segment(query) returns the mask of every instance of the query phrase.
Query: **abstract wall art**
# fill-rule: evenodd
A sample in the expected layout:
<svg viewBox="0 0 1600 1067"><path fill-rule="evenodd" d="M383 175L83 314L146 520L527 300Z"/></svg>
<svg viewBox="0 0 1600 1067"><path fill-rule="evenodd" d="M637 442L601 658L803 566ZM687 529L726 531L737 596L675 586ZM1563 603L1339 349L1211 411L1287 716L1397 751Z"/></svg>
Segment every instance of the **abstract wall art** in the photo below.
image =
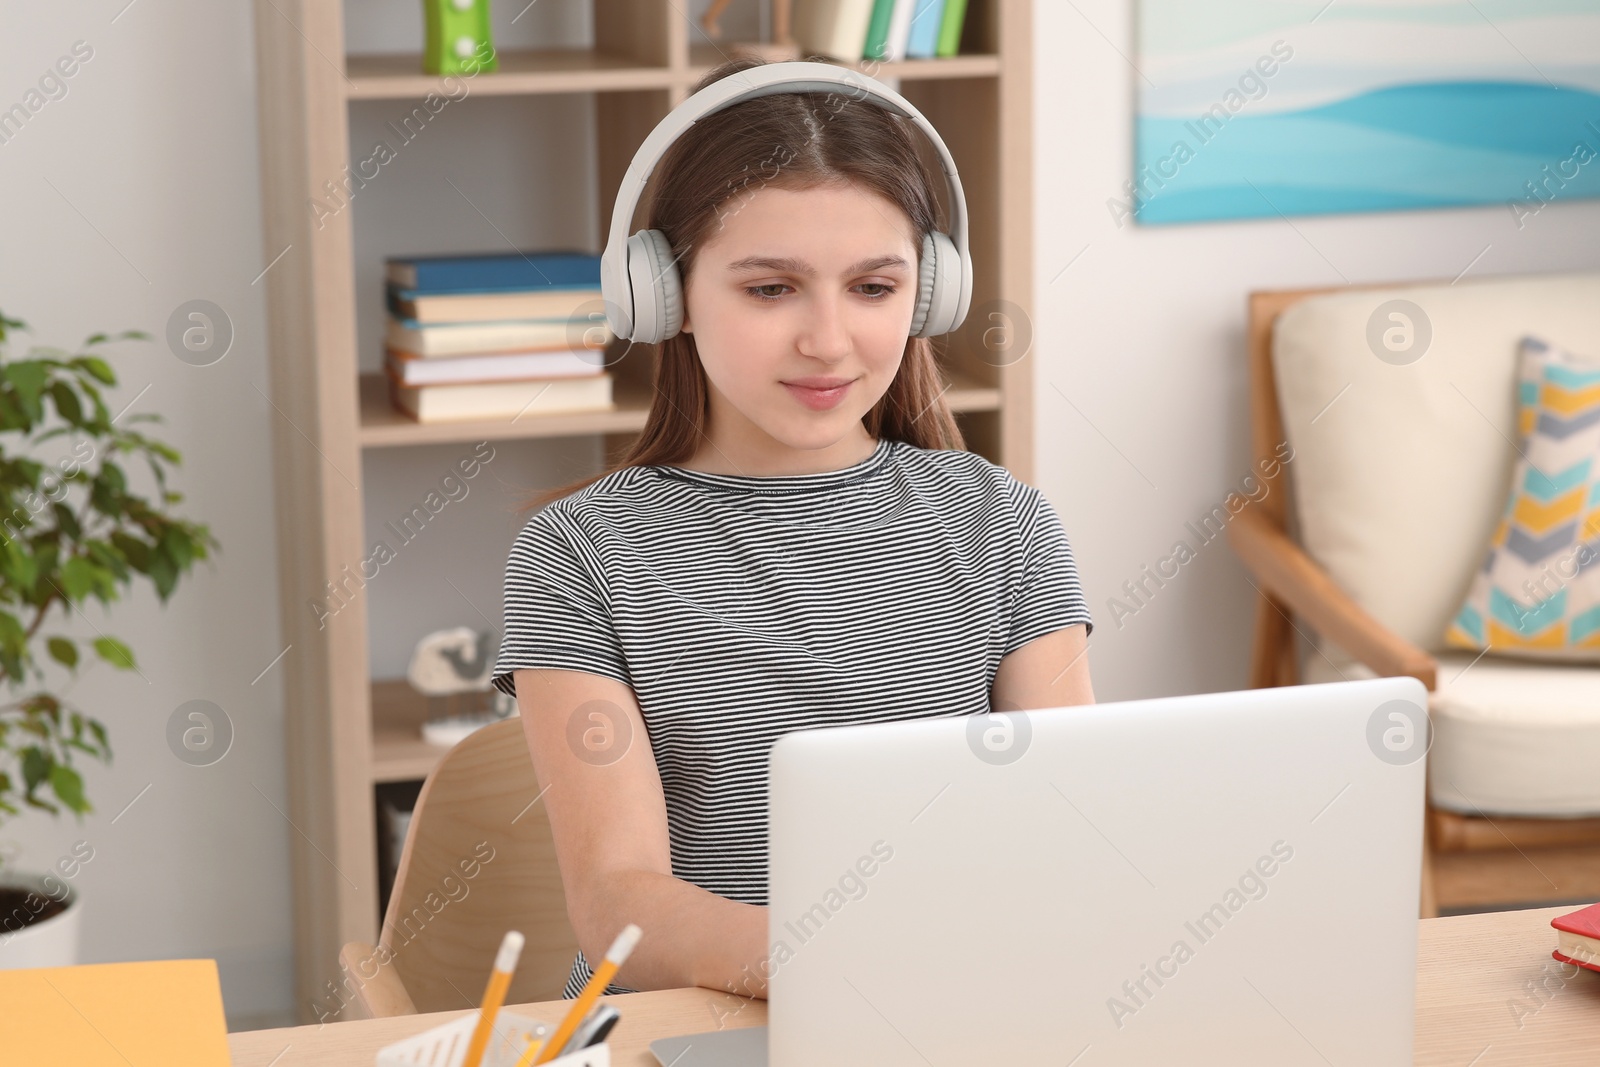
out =
<svg viewBox="0 0 1600 1067"><path fill-rule="evenodd" d="M1521 229L1552 202L1600 196L1600 3L1595 0L1142 0L1138 0L1134 69L1137 103L1133 177L1107 205L1114 221L1145 224L1500 204Z"/></svg>

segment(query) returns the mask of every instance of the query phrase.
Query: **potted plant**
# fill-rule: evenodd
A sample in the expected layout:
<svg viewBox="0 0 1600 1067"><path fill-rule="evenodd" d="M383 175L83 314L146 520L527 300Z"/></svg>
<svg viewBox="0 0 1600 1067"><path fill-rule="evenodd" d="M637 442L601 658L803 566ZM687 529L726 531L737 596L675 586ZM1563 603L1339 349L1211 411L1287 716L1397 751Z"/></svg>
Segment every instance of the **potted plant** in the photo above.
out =
<svg viewBox="0 0 1600 1067"><path fill-rule="evenodd" d="M80 817L92 810L75 760L82 756L110 762L111 750L105 725L50 691L53 683L73 676L90 655L121 670L137 670L132 651L123 642L102 632L81 614L89 600L109 606L138 581L147 578L164 604L182 576L217 546L207 527L172 515L182 496L167 487L167 470L181 462L178 452L136 428L161 419L153 414L111 413L101 391L118 380L99 348L112 340L150 339L140 331L88 337L79 352L33 346L20 358L10 358L11 334L27 326L0 313L0 679L8 690L0 699L0 826L31 808L59 815L63 808ZM93 849L82 841L44 873L15 871L0 854L0 968L73 964L81 905L69 882ZM141 496L123 465L129 459L147 467L153 492Z"/></svg>

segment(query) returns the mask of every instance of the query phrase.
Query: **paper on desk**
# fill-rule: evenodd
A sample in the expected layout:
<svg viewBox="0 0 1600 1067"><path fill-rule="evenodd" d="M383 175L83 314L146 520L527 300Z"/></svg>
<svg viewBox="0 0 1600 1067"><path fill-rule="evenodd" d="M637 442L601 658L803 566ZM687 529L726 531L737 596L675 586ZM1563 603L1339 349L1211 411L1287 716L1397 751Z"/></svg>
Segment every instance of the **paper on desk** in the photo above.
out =
<svg viewBox="0 0 1600 1067"><path fill-rule="evenodd" d="M0 971L0 1064L70 1064L77 1067L231 1067L224 1012L216 964L212 959L184 959Z"/></svg>

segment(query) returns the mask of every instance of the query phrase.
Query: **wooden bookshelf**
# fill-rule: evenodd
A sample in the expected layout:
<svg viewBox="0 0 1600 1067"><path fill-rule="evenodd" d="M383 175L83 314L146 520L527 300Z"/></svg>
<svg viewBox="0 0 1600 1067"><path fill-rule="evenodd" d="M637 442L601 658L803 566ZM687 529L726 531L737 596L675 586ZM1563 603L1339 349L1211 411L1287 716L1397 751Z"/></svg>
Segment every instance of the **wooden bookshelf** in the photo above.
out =
<svg viewBox="0 0 1600 1067"><path fill-rule="evenodd" d="M379 919L374 788L425 777L441 753L417 732L427 705L402 681L372 680L368 605L359 597L322 626L305 607L341 565L364 556L363 455L381 454L403 464L412 446L526 438L589 437L613 446L643 428L652 364L634 359L615 376L616 410L482 422L422 425L392 409L380 376L359 373L354 229L359 212L342 211L318 225L307 205L350 160L351 107L366 101L419 101L443 81L421 73L420 55L346 55L343 6L333 0L255 0L265 238L268 258L283 253L266 275L283 638L293 650L283 659L296 940L296 1001L302 1022L314 1021L313 1006L339 976L337 953L347 940L376 941ZM968 202L975 287L970 322L1000 298L1029 315L1033 291L1031 0L971 0L958 57L858 67L897 86L940 130L960 166ZM723 55L688 21L678 0L594 0L586 47L501 50L500 69L470 78L472 96L550 97L593 94L595 157L571 163L590 170L591 201L560 208L592 212L603 242L616 189L640 141ZM1032 360L997 368L947 340L938 343L949 399L972 449L1032 479Z"/></svg>

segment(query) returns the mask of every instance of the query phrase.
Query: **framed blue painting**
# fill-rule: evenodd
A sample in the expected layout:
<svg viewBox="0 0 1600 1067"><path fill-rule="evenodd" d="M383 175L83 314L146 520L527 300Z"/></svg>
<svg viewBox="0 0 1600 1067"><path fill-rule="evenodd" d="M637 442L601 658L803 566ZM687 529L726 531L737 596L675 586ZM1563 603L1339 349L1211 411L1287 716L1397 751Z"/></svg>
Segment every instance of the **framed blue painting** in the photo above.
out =
<svg viewBox="0 0 1600 1067"><path fill-rule="evenodd" d="M1138 85L1134 176L1107 205L1115 223L1163 224L1257 217L1380 211L1503 203L1520 228L1552 202L1600 195L1600 0L1139 0L1135 81Z"/></svg>

